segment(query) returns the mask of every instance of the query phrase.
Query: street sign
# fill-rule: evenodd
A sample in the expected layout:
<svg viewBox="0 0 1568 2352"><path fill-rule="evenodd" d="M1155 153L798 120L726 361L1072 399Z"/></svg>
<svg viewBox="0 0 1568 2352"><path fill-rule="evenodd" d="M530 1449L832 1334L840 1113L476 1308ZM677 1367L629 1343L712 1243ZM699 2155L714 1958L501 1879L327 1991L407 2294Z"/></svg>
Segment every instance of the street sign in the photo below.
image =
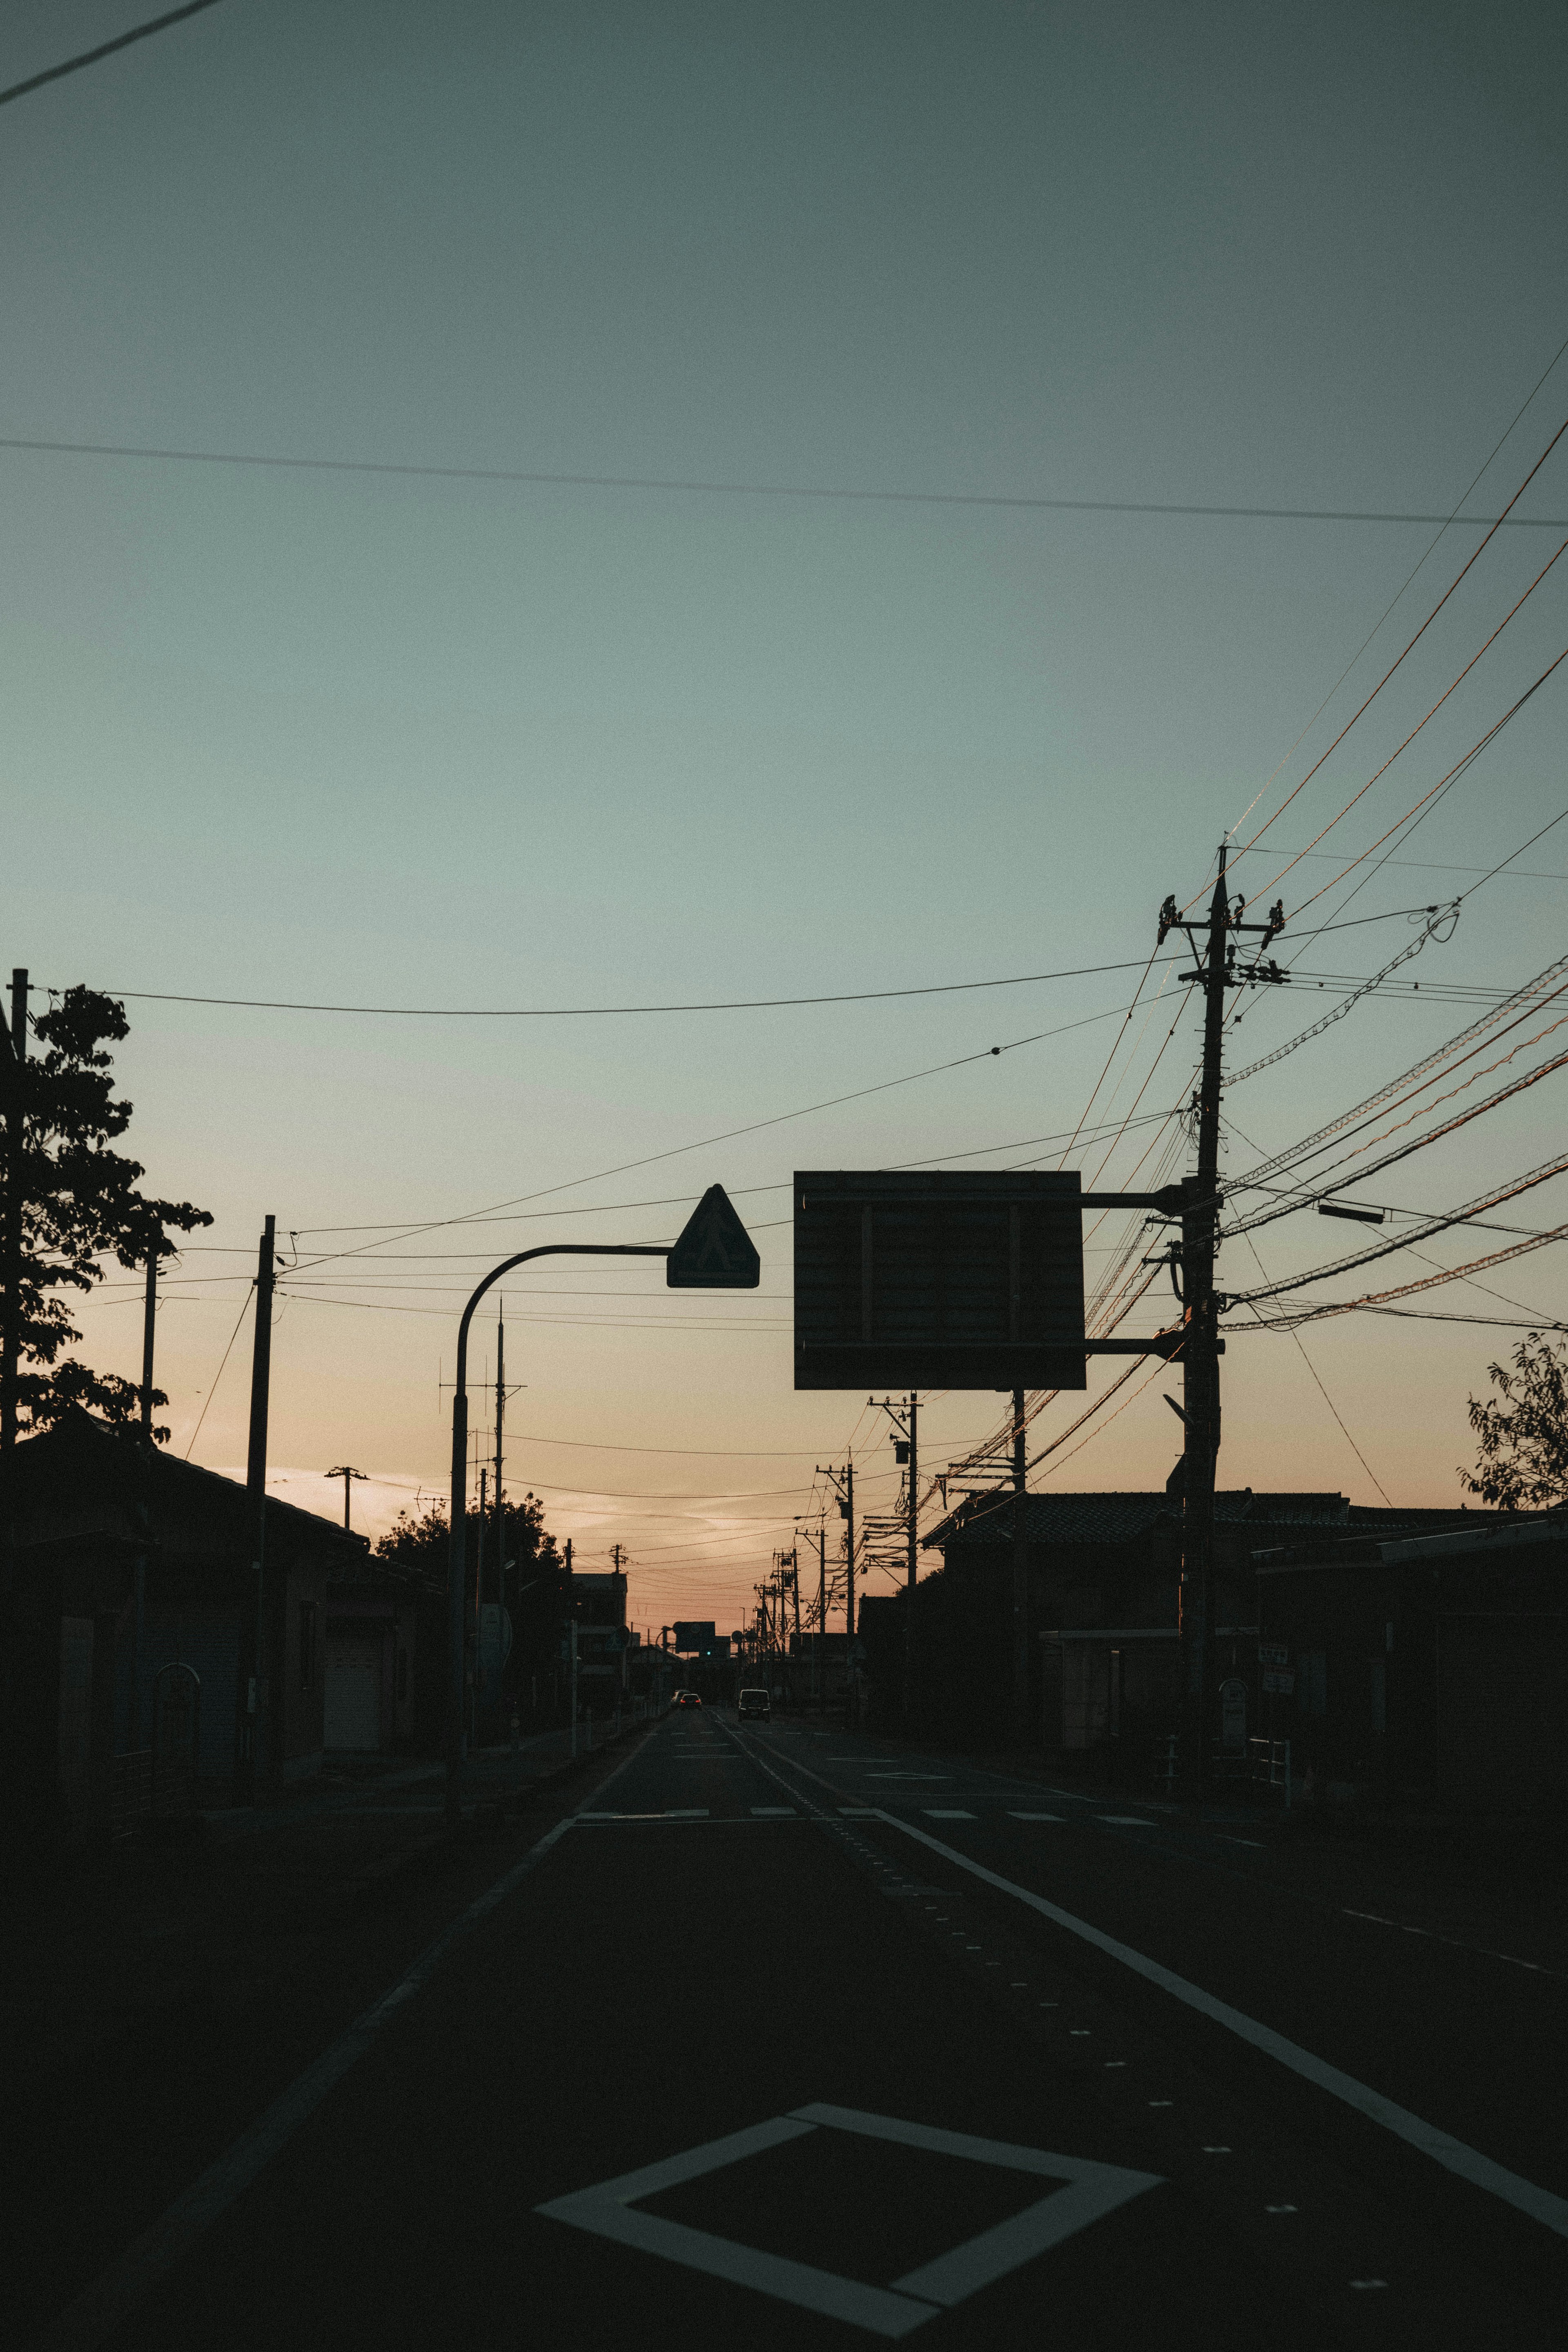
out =
<svg viewBox="0 0 1568 2352"><path fill-rule="evenodd" d="M712 1651L715 1645L716 1625L715 1621L688 1621L677 1622L674 1627L674 1648L677 1654L702 1654Z"/></svg>
<svg viewBox="0 0 1568 2352"><path fill-rule="evenodd" d="M795 1177L795 1385L797 1390L868 1387L993 1390L1086 1388L1080 1184L1077 1172L797 1171Z"/></svg>
<svg viewBox="0 0 1568 2352"><path fill-rule="evenodd" d="M715 1183L705 1192L667 1258L667 1286L673 1287L756 1287L760 1281L760 1257L722 1187Z"/></svg>
<svg viewBox="0 0 1568 2352"><path fill-rule="evenodd" d="M1260 1665L1276 1668L1288 1667L1289 1661L1289 1651L1288 1643L1259 1642L1258 1654Z"/></svg>
<svg viewBox="0 0 1568 2352"><path fill-rule="evenodd" d="M1238 1678L1230 1678L1222 1684L1219 1694L1221 1713L1221 1733L1223 1745L1228 1751L1245 1749L1247 1736L1247 1691L1246 1684Z"/></svg>
<svg viewBox="0 0 1568 2352"><path fill-rule="evenodd" d="M1261 1685L1264 1692L1288 1696L1293 1694L1295 1678L1293 1671L1276 1668L1270 1668L1264 1671L1261 1676Z"/></svg>

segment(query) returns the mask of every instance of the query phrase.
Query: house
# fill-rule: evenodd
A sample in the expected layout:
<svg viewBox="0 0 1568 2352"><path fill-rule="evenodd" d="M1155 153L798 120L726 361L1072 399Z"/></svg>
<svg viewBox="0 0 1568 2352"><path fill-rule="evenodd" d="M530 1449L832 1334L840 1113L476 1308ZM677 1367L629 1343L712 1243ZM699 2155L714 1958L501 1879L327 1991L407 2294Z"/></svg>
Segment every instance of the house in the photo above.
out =
<svg viewBox="0 0 1568 2352"><path fill-rule="evenodd" d="M443 1736L447 1689L448 1633L445 1575L402 1559L374 1555L362 1547L335 1557L326 1582L323 1744L328 1752L439 1752Z"/></svg>
<svg viewBox="0 0 1568 2352"><path fill-rule="evenodd" d="M1134 1773L1142 1771L1152 1744L1174 1729L1177 1714L1182 1607L1182 1503L1177 1475L1164 1492L1043 1493L1026 1496L1030 1719L1040 1745L1052 1752L1119 1748ZM923 1549L942 1553L942 1568L917 1588L915 1701L931 1732L969 1741L1001 1738L1012 1692L1014 1497L1009 1491L968 1497L924 1539ZM1384 1525L1411 1534L1457 1524L1461 1513L1373 1511L1357 1507L1337 1493L1260 1493L1247 1488L1217 1492L1211 1609L1215 1678L1230 1680L1244 1668L1255 1683L1258 1625L1254 1550ZM894 1666L884 1637L883 1688ZM872 1633L863 1614L860 1631L873 1651Z"/></svg>
<svg viewBox="0 0 1568 2352"><path fill-rule="evenodd" d="M620 1572L574 1571L565 1578L562 1591L568 1621L576 1626L579 1706L590 1715L614 1713L629 1686L627 1660L630 1644L626 1623L627 1577Z"/></svg>
<svg viewBox="0 0 1568 2352"><path fill-rule="evenodd" d="M330 1579L342 1561L362 1558L365 1544L328 1520L269 1496L265 1503L265 1681L261 1754L253 1758L258 1511L243 1485L149 1447L136 1432L111 1428L79 1411L16 1446L11 1464L11 1527L4 1622L5 1705L0 1713L0 1752L10 1833L23 1842L110 1832L164 1801L220 1805L246 1799L255 1785L270 1787L320 1769L324 1742L325 1623Z"/></svg>
<svg viewBox="0 0 1568 2352"><path fill-rule="evenodd" d="M1263 1672L1276 1687L1259 1697L1275 1737L1290 1738L1292 1776L1327 1801L1347 1803L1372 1798L1518 1808L1568 1801L1568 1512L1516 1517L1473 1512L1445 1532L1376 1530L1261 1549L1254 1558Z"/></svg>

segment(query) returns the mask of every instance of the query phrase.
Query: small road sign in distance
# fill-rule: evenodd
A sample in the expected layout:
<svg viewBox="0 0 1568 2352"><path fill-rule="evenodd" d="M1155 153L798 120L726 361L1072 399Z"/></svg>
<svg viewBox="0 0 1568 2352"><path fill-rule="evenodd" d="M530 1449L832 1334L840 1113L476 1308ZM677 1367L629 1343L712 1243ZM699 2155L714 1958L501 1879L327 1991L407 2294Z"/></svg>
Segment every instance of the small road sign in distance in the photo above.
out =
<svg viewBox="0 0 1568 2352"><path fill-rule="evenodd" d="M938 1388L981 1390L1086 1387L1080 1181L1077 1172L797 1171L795 1177L795 1388Z"/></svg>
<svg viewBox="0 0 1568 2352"><path fill-rule="evenodd" d="M703 1195L667 1259L667 1286L673 1287L757 1287L760 1282L760 1256L721 1185L714 1184Z"/></svg>

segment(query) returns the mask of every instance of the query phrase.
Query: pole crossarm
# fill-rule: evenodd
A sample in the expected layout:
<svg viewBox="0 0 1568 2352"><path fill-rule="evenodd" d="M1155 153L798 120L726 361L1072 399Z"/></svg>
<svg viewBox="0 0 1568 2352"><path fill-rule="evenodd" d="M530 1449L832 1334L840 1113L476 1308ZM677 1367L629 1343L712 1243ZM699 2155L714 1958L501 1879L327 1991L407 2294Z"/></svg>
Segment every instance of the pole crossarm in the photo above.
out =
<svg viewBox="0 0 1568 2352"><path fill-rule="evenodd" d="M1150 1192L1085 1192L1079 1196L1076 1205L1085 1210L1100 1208L1105 1210L1143 1208L1154 1209L1168 1216L1179 1216L1186 1198L1182 1184L1176 1183Z"/></svg>

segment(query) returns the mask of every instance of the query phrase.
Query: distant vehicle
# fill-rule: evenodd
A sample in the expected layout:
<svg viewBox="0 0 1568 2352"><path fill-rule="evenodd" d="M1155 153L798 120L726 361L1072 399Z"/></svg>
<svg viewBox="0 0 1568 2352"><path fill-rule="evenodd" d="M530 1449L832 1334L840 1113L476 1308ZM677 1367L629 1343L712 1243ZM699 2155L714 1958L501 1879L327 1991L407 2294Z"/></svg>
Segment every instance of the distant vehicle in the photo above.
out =
<svg viewBox="0 0 1568 2352"><path fill-rule="evenodd" d="M739 1719L771 1719L771 1705L769 1693L763 1687L742 1688L738 1695L737 1709Z"/></svg>
<svg viewBox="0 0 1568 2352"><path fill-rule="evenodd" d="M678 1707L686 1708L700 1708L702 1701L700 1694L693 1690L682 1689L675 1693L673 1704Z"/></svg>

